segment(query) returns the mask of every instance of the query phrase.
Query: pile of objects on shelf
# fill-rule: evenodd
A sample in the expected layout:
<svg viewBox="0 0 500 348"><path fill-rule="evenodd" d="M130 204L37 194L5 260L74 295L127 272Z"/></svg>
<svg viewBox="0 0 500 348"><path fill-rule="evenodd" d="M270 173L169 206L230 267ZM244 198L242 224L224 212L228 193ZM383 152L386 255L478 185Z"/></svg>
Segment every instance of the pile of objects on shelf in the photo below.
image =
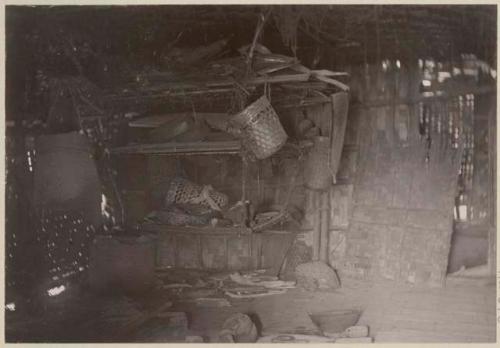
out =
<svg viewBox="0 0 500 348"><path fill-rule="evenodd" d="M178 176L170 180L162 183L154 193L156 199L161 201L160 208L152 212L145 218L146 222L165 224L175 226L200 226L223 227L246 227L256 231L260 231L270 226L286 221L297 224L301 217L301 212L292 206L282 207L277 207L273 210L262 212L255 212L249 201L242 202L241 200L230 206L228 196L215 190L209 185L203 186L196 184L185 178Z"/></svg>
<svg viewBox="0 0 500 348"><path fill-rule="evenodd" d="M121 85L119 89L110 90L105 98L108 102L132 100L136 103L143 99L150 101L159 98L173 101L178 98L185 103L199 96L213 98L217 95L227 93L240 95L241 102L231 106L233 111L240 111L244 106L245 99L250 99L255 94L262 94L262 87L272 87L271 93L273 105L295 103L303 105L327 98L335 91L348 91L349 87L339 79L345 79L349 75L344 72L334 72L327 70L312 70L302 65L297 58L273 53L263 45L257 44L244 46L239 49L236 56L231 56L231 50L228 46L228 40L220 40L206 46L182 49L172 49L170 54L165 58L166 63L160 68L130 74L128 78L129 82Z"/></svg>
<svg viewBox="0 0 500 348"><path fill-rule="evenodd" d="M107 103L113 105L131 103L127 108L137 110L136 118L129 123L128 146L113 150L116 154L139 150L130 145L158 144L172 142L193 145L189 147L199 151L205 149L192 143L241 140L257 159L262 159L270 156L285 144L287 137L280 124L276 109L331 103L331 95L339 91L348 91L349 87L339 80L348 78L348 73L307 69L297 58L273 53L267 48L257 43L240 48L236 56L226 57L231 54L227 40L219 40L207 46L187 49L172 49L161 70L138 72L129 76L130 82L106 94L104 98ZM299 127L306 138L322 135L320 125L305 121ZM141 148L150 151L161 151L161 147L146 147ZM183 152L185 145L179 145L177 151ZM223 151L228 149L215 147L213 151ZM225 58L215 59L221 55Z"/></svg>

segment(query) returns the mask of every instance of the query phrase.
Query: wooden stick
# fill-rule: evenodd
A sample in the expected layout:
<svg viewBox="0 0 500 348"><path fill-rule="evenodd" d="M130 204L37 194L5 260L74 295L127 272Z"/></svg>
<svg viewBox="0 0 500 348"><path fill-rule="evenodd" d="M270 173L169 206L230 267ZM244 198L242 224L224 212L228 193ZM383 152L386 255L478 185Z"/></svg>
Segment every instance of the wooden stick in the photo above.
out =
<svg viewBox="0 0 500 348"><path fill-rule="evenodd" d="M496 267L496 247L497 243L496 232L496 194L495 196L496 188L496 146L497 142L496 115L496 99L490 98L491 105L488 120L489 131L488 138L488 165L489 187L488 208L489 220L488 239L488 258L487 262L489 269L491 275L495 275Z"/></svg>
<svg viewBox="0 0 500 348"><path fill-rule="evenodd" d="M329 225L328 227L329 219L329 191L327 190L324 192L319 193L320 197L321 204L320 215L321 219L320 220L320 247L319 254L320 260L326 263L328 262L328 258L329 230Z"/></svg>
<svg viewBox="0 0 500 348"><path fill-rule="evenodd" d="M346 92L338 92L340 93L332 94L331 96L333 115L333 134L331 134L332 140L332 148L331 165L330 169L336 181L336 177L341 157L344 140L347 121L348 109L348 96ZM335 111L341 111L337 114L335 114ZM335 107L337 103L339 106Z"/></svg>
<svg viewBox="0 0 500 348"><path fill-rule="evenodd" d="M264 25L272 10L272 6L267 12L265 15L261 14L260 13L259 22L257 26L249 53L247 59L247 76L249 73L251 68L251 64L253 59L253 55L257 41L263 28L264 28Z"/></svg>
<svg viewBox="0 0 500 348"><path fill-rule="evenodd" d="M319 201L319 192L311 190L307 192L309 192L311 196L315 212L313 215L313 261L318 261L320 258L320 217L321 213L319 207L320 206Z"/></svg>

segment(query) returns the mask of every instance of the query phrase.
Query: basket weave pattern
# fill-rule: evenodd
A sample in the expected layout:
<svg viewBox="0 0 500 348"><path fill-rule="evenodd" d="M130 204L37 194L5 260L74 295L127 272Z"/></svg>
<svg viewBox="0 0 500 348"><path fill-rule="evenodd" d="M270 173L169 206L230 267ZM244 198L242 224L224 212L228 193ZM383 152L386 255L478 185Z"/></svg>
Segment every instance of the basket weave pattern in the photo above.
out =
<svg viewBox="0 0 500 348"><path fill-rule="evenodd" d="M233 118L232 122L236 127L240 127L242 131L243 143L252 150L257 159L264 159L276 153L285 143L287 139L287 135L283 128L275 111L265 96L263 96L250 105L244 110Z"/></svg>
<svg viewBox="0 0 500 348"><path fill-rule="evenodd" d="M204 191L204 187L193 183L187 179L181 178L175 178L170 184L166 197L166 203L169 204L181 203L190 204L199 204L205 207L212 207L208 199L203 198L202 193ZM228 198L226 195L212 189L208 191L210 199L220 208L225 207L228 203Z"/></svg>

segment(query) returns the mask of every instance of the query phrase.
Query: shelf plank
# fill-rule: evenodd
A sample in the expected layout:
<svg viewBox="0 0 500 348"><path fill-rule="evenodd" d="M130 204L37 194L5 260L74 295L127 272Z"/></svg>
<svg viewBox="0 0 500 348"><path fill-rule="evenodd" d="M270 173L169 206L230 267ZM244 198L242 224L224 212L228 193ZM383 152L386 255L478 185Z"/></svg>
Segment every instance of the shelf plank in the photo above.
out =
<svg viewBox="0 0 500 348"><path fill-rule="evenodd" d="M163 233L165 232L170 233L193 234L227 235L232 235L236 236L240 235L263 234L296 234L300 231L290 230L278 230L270 229L257 233L252 232L251 228L241 227L223 227L201 226L175 226L148 222L139 224L138 228L143 231L148 232Z"/></svg>
<svg viewBox="0 0 500 348"><path fill-rule="evenodd" d="M149 144L137 144L111 148L109 150L110 154L116 155L129 154L153 154L176 155L203 155L226 154L232 154L237 155L241 154L242 146L240 141L212 141L208 142L165 143ZM303 140L296 144L287 142L280 151L278 151L276 155L286 155L289 151L294 157L297 149L305 149L312 146L312 142L309 140ZM290 152L290 151L295 150L295 152Z"/></svg>
<svg viewBox="0 0 500 348"><path fill-rule="evenodd" d="M217 142L197 142L175 143L170 142L168 143L146 144L136 144L112 148L109 150L110 154L118 155L119 154L161 154L170 155L205 154L209 155L218 154L239 154L241 150L241 141L219 141Z"/></svg>
<svg viewBox="0 0 500 348"><path fill-rule="evenodd" d="M194 234L209 234L213 235L216 234L225 235L232 234L236 235L241 234L247 235L253 233L249 228L241 227L223 227L201 226L176 226L164 224L152 223L143 223L138 226L140 230L144 231L153 232L160 232L158 233L167 232L171 233Z"/></svg>
<svg viewBox="0 0 500 348"><path fill-rule="evenodd" d="M183 82L170 82L158 83L151 86L131 86L126 93L132 93L132 96L124 94L123 92L110 91L104 98L110 100L134 97L144 93L161 93L165 96L183 96L193 94L218 93L223 92L232 92L238 85L238 81L231 78L223 78L214 80ZM259 76L241 80L239 83L247 88L254 89L256 86L268 83L288 83L307 82L310 78L310 73L299 73L295 74L283 74L272 76Z"/></svg>

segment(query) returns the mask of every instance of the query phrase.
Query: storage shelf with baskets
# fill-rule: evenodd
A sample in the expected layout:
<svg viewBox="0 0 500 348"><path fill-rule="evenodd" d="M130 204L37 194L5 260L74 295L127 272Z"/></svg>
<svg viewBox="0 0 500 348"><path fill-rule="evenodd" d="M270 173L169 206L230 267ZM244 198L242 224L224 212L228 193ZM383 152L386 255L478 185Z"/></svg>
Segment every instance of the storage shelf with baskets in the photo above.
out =
<svg viewBox="0 0 500 348"><path fill-rule="evenodd" d="M289 187L285 193L286 200L282 209L269 219L247 227L239 222L234 226L214 226L210 224L191 224L189 219L183 220L178 211L162 212L162 222L154 221L142 222L135 225L139 230L157 235L157 267L171 267L239 270L261 268L269 268L273 274L277 274L286 252L295 238L298 230L280 230L289 217L288 204L298 171L299 165L296 173L291 176ZM235 155L240 156L242 162L241 183L241 202L247 202L246 188L249 174L249 162L274 157L298 159L300 163L303 156L315 143L310 139L299 141L289 138L282 125L276 112L267 98L263 95L236 115L231 116L219 127L214 128L231 134L234 139L223 141L201 140L194 142L175 142L171 141L151 144L133 144L108 149L112 156L143 155L158 156ZM185 190L177 188L169 201L173 203L188 203L208 199L203 194L206 188L194 183L188 183ZM215 200L218 206L227 205ZM250 221L247 214L244 221ZM176 222L167 223L171 219Z"/></svg>
<svg viewBox="0 0 500 348"><path fill-rule="evenodd" d="M310 141L294 142L288 141L288 137L280 122L279 118L265 94L256 100L239 113L222 121L217 129L225 131L233 136L233 140L217 141L166 142L149 144L132 144L108 149L109 154L117 156L138 154L147 155L166 155L177 156L200 155L236 155L240 156L242 163L241 192L241 202L246 202L246 183L248 175L248 161L253 160L262 160L272 156L287 157L300 157L304 149L312 145ZM188 183L186 187L190 188L188 197L184 191L178 196L184 199L173 199L170 203L192 203L199 200L202 195L202 187L193 183ZM251 229L252 232L267 230L272 224L264 225L257 229ZM278 218L282 218L286 215L283 210ZM223 207L220 205L214 204L214 206Z"/></svg>

